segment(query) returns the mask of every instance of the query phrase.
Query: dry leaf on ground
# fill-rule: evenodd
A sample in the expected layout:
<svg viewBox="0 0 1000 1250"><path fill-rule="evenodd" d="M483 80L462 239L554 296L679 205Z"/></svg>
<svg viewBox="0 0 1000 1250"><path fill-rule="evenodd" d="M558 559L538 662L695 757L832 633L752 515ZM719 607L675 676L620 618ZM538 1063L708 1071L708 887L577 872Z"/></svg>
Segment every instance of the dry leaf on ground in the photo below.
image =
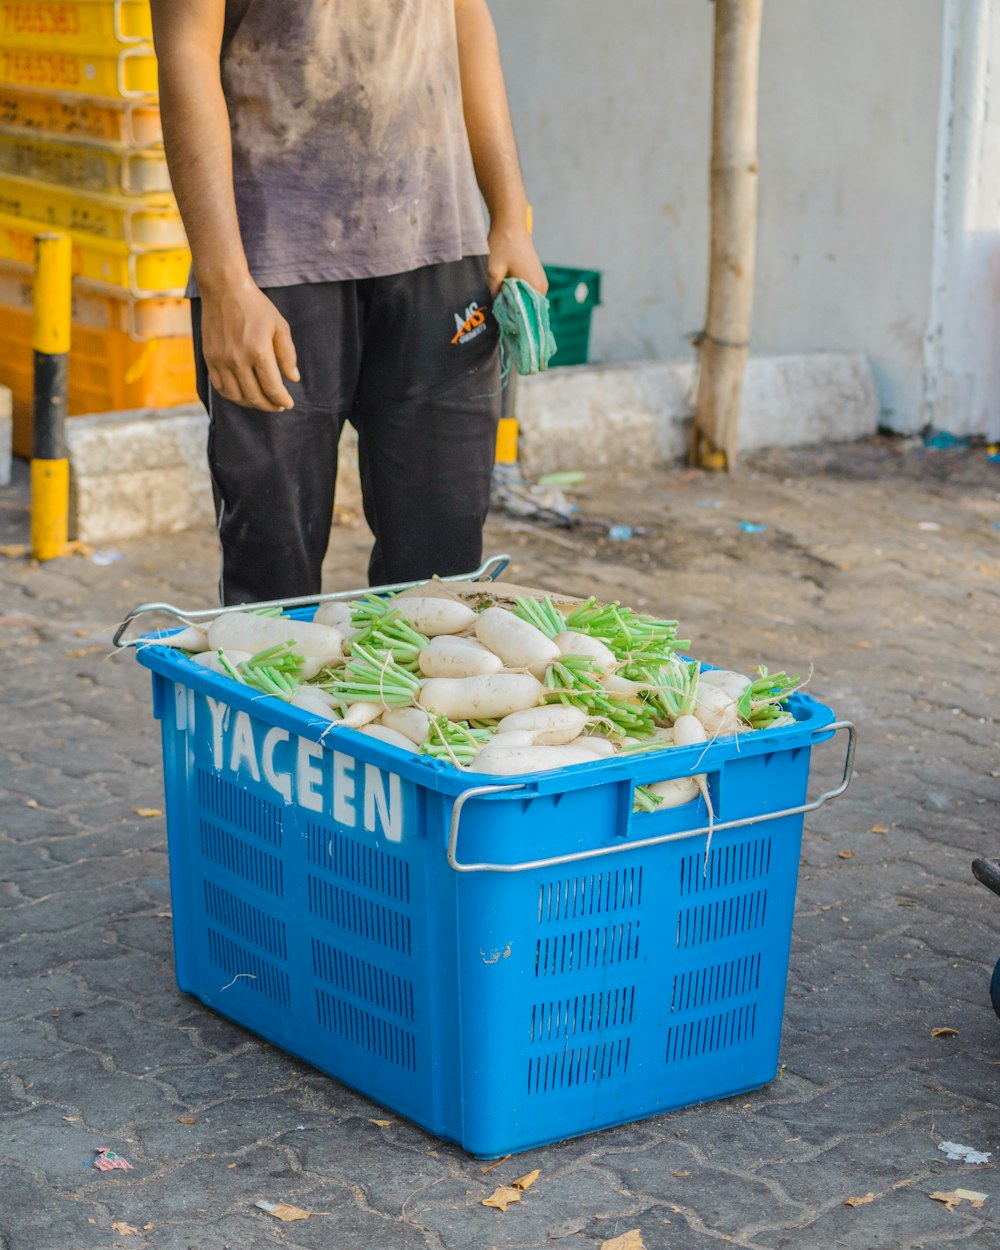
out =
<svg viewBox="0 0 1000 1250"><path fill-rule="evenodd" d="M133 807L133 810L136 815L146 818L159 817L163 814L162 809L156 808Z"/></svg>
<svg viewBox="0 0 1000 1250"><path fill-rule="evenodd" d="M848 1198L843 1205L850 1207L857 1207L874 1202L875 1194L869 1191L865 1196L855 1196Z"/></svg>
<svg viewBox="0 0 1000 1250"><path fill-rule="evenodd" d="M645 1250L645 1246L639 1229L633 1229L615 1238L603 1241L600 1250Z"/></svg>
<svg viewBox="0 0 1000 1250"><path fill-rule="evenodd" d="M495 1169L508 1160L511 1156L508 1154L481 1167L481 1172L487 1173Z"/></svg>
<svg viewBox="0 0 1000 1250"><path fill-rule="evenodd" d="M513 1181L513 1186L519 1190L524 1191L531 1187L540 1177L540 1169L536 1169L518 1178Z"/></svg>
<svg viewBox="0 0 1000 1250"><path fill-rule="evenodd" d="M370 1119L369 1122L380 1127L390 1127L395 1121L391 1119Z"/></svg>
<svg viewBox="0 0 1000 1250"><path fill-rule="evenodd" d="M930 1030L930 1037L935 1038L945 1036L959 1036L959 1030L951 1027L936 1027Z"/></svg>
<svg viewBox="0 0 1000 1250"><path fill-rule="evenodd" d="M838 852L838 857L844 859L849 859L855 857L855 852L849 849L845 849Z"/></svg>
<svg viewBox="0 0 1000 1250"><path fill-rule="evenodd" d="M871 827L870 832L877 834L883 834L888 833L888 827L884 822L879 822Z"/></svg>
<svg viewBox="0 0 1000 1250"><path fill-rule="evenodd" d="M285 1203L274 1204L266 1201L259 1201L255 1205L260 1209L280 1220L286 1222L309 1219L311 1215L320 1213L310 1212L293 1205Z"/></svg>
<svg viewBox="0 0 1000 1250"><path fill-rule="evenodd" d="M186 1125L193 1125L197 1123L197 1117L189 1116L183 1116L178 1118L177 1122Z"/></svg>
<svg viewBox="0 0 1000 1250"><path fill-rule="evenodd" d="M503 1212L507 1210L508 1206L521 1200L521 1190L508 1186L501 1186L496 1188L492 1194L482 1200L482 1205L497 1209Z"/></svg>
<svg viewBox="0 0 1000 1250"><path fill-rule="evenodd" d="M114 1221L111 1225L112 1229L121 1237L126 1237L134 1235L138 1235L138 1229L123 1221Z"/></svg>
<svg viewBox="0 0 1000 1250"><path fill-rule="evenodd" d="M933 1191L928 1196L932 1199L941 1203L945 1206L948 1211L953 1211L955 1207L961 1203L962 1199L955 1192L943 1191Z"/></svg>

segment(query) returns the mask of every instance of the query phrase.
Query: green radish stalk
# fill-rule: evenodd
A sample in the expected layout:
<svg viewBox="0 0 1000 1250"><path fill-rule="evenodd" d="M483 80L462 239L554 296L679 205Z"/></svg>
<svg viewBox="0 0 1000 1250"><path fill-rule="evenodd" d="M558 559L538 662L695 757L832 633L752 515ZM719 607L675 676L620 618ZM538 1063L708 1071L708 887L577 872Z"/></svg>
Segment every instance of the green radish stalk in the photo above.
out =
<svg viewBox="0 0 1000 1250"><path fill-rule="evenodd" d="M560 652L555 643L537 628L503 608L489 607L477 616L475 624L475 633L478 640L501 659L506 667L512 669L523 669L540 679L544 677L547 667L560 657Z"/></svg>
<svg viewBox="0 0 1000 1250"><path fill-rule="evenodd" d="M442 714L453 721L486 719L505 716L512 712L535 706L541 701L544 691L542 684L531 674L503 672L484 676L454 679L448 678L428 678L422 684L417 702L420 707L438 714Z"/></svg>

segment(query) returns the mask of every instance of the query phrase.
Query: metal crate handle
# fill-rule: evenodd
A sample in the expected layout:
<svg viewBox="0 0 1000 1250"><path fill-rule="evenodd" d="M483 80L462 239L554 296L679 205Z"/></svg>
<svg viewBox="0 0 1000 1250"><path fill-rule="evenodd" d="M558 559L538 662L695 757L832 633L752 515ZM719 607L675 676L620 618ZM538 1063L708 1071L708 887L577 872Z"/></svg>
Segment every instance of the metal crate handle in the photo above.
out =
<svg viewBox="0 0 1000 1250"><path fill-rule="evenodd" d="M452 811L447 852L448 865L457 872L490 872L513 873L557 866L686 839L710 833L709 826L651 837L552 857L509 864L491 862L465 863L458 860L457 847L462 814L467 802L473 799L499 793L510 793L531 788L526 782L473 787L462 792L456 799ZM814 730L814 737L846 730L848 735L843 772L840 783L811 802L769 813L714 824L710 829L713 833L810 812L846 792L852 777L857 738L857 728L851 721L838 721Z"/></svg>
<svg viewBox="0 0 1000 1250"><path fill-rule="evenodd" d="M275 608L283 609L305 607L330 601L356 599L369 594L389 594L409 589L428 583L426 578L413 581L282 600L263 601L210 609L186 610L167 603L157 602L142 603L131 610L115 632L112 643L117 649L138 645L139 639L122 639L131 622L140 616L153 612L167 613L186 624L196 623L201 620L212 620L227 613ZM493 582L506 568L511 560L509 554L499 554L488 557L479 568L469 573L451 575L436 579L444 582L478 581Z"/></svg>

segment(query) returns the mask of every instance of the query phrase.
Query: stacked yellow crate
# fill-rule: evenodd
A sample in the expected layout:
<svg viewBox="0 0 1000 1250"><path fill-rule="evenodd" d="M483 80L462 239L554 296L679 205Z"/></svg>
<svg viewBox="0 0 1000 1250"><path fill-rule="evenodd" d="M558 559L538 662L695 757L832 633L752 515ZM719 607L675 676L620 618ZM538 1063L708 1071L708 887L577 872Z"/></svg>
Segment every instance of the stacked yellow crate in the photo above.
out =
<svg viewBox="0 0 1000 1250"><path fill-rule="evenodd" d="M182 294L190 260L163 153L148 0L0 0L0 343L0 382L11 387L14 395L16 453L29 456L32 370L31 327L31 277L35 233L55 228L69 233L73 243L74 305L69 377L70 414L173 405L195 398L189 315Z"/></svg>

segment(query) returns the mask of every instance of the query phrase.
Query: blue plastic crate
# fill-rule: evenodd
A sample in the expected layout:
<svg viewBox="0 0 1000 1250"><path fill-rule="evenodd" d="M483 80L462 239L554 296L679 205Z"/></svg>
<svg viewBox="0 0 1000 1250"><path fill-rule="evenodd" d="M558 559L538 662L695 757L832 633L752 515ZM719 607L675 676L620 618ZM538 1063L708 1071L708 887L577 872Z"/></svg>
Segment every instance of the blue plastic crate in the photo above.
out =
<svg viewBox="0 0 1000 1250"><path fill-rule="evenodd" d="M154 710L162 728L176 967L178 986L217 1011L476 1156L493 1157L761 1086L776 1074L803 816L771 814L805 806L811 747L833 735L833 712L804 695L791 698L796 724L667 753L607 760L512 781L469 775L346 730L326 730L302 711L236 686L164 647L145 646L137 658L153 671ZM694 772L707 772L719 826L752 818L755 823L716 829L706 865L703 799L666 812L632 813L635 785Z"/></svg>

